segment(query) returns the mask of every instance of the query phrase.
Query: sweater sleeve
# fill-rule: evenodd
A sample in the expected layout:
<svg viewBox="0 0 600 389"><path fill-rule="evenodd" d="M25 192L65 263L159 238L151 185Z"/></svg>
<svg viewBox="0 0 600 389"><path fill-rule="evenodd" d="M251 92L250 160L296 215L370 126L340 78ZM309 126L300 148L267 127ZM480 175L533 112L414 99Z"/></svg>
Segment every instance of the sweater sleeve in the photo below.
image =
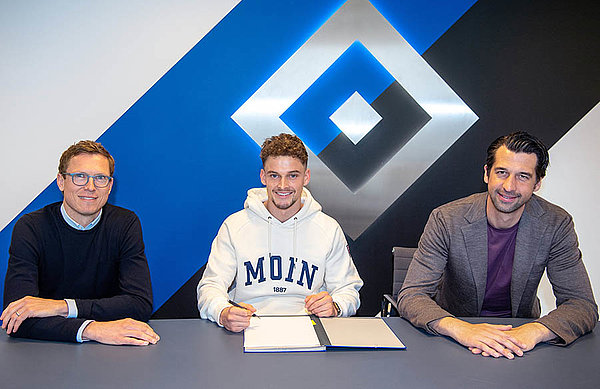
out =
<svg viewBox="0 0 600 389"><path fill-rule="evenodd" d="M203 276L197 287L198 308L201 318L213 321L221 325L219 321L220 314L222 310L230 305L228 302L228 290L236 276L237 262L229 228L226 220L219 230L217 235L212 244L211 250Z"/></svg>
<svg viewBox="0 0 600 389"><path fill-rule="evenodd" d="M35 229L27 214L16 222L13 232L9 252L9 259L5 283L3 308L5 308L12 302L27 296L39 297L38 278L38 265L40 261L41 251ZM75 342L78 329L85 320L74 318L69 319L58 316L40 318L29 318L24 321L16 332L11 333L10 336L45 340L68 341Z"/></svg>
<svg viewBox="0 0 600 389"><path fill-rule="evenodd" d="M363 284L351 257L349 251L348 245L341 227L337 224L335 232L331 251L326 261L325 282L328 292L340 307L342 316L351 316L355 314L360 305L360 300L359 291Z"/></svg>
<svg viewBox="0 0 600 389"><path fill-rule="evenodd" d="M124 229L116 238L121 240L118 260L118 293L113 296L95 299L75 299L79 313L79 318L103 321L131 318L142 321L148 321L152 313L152 290L149 269L145 253L140 220L132 213L126 224Z"/></svg>

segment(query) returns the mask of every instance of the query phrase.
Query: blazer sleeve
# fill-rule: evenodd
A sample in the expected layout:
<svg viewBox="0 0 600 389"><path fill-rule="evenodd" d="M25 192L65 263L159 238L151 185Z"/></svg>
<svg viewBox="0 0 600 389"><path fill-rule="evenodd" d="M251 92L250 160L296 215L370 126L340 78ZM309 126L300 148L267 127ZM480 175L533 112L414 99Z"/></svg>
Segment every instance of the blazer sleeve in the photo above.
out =
<svg viewBox="0 0 600 389"><path fill-rule="evenodd" d="M439 306L433 299L447 264L450 243L449 236L442 213L438 210L434 210L430 215L409 268L404 282L398 297L398 307L400 315L410 321L413 325L424 329L431 333L436 333L427 325L432 321L453 315Z"/></svg>
<svg viewBox="0 0 600 389"><path fill-rule="evenodd" d="M588 275L583 262L581 252L578 247L578 242L571 216L567 215L558 226L553 237L546 270L556 299L556 309L550 312L545 316L537 320L556 334L560 338L553 342L559 345L566 345L571 343L580 336L592 330L598 321L598 309L593 294Z"/></svg>

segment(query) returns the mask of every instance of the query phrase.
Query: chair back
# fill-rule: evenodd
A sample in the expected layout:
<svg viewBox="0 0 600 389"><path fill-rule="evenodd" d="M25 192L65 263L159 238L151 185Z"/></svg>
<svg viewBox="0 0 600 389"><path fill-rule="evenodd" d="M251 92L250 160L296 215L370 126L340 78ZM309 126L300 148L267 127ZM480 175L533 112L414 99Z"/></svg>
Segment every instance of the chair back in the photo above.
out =
<svg viewBox="0 0 600 389"><path fill-rule="evenodd" d="M401 288L405 279L408 269L413 257L416 248L400 247L394 247L392 250L394 261L393 280L393 284L392 293L394 300L397 300L398 295Z"/></svg>

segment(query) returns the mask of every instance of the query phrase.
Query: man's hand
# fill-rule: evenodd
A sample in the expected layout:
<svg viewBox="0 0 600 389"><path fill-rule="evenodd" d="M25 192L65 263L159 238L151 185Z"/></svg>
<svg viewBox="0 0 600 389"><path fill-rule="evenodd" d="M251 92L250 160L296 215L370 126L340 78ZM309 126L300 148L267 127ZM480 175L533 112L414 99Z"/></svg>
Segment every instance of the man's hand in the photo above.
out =
<svg viewBox="0 0 600 389"><path fill-rule="evenodd" d="M326 290L321 292L313 295L306 296L305 301L305 307L308 312L316 315L320 317L326 317L337 316L338 313L333 303L333 299Z"/></svg>
<svg viewBox="0 0 600 389"><path fill-rule="evenodd" d="M512 329L508 331L515 338L524 345L523 351L528 351L534 348L539 343L549 341L556 338L556 335L543 324L535 322L531 322Z"/></svg>
<svg viewBox="0 0 600 389"><path fill-rule="evenodd" d="M46 299L32 296L26 296L9 304L0 316L0 320L2 320L2 327L9 334L16 332L23 321L28 318L35 317L68 316L68 308L67 303L63 300Z"/></svg>
<svg viewBox="0 0 600 389"><path fill-rule="evenodd" d="M90 323L84 330L82 336L83 340L93 340L101 343L115 345L137 345L141 346L151 344L156 344L160 338L148 324L129 318L119 320L104 322L99 322L95 321Z"/></svg>
<svg viewBox="0 0 600 389"><path fill-rule="evenodd" d="M222 310L220 316L219 321L224 327L230 331L235 332L240 332L249 326L251 316L256 310L252 305L244 303L238 303L242 306L247 309L243 309L238 307L230 306Z"/></svg>
<svg viewBox="0 0 600 389"><path fill-rule="evenodd" d="M452 317L447 317L431 322L430 326L437 332L451 337L461 344L467 347L474 354L481 354L485 356L492 356L497 358L503 356L509 359L513 359L515 354L522 357L524 351L527 351L527 344L516 336L511 325L494 325L485 323L479 324L471 324Z"/></svg>
<svg viewBox="0 0 600 389"><path fill-rule="evenodd" d="M514 337L518 342L524 346L521 348L523 352L531 351L538 343L548 341L556 338L556 335L546 327L539 323L533 322L531 323L527 323L518 327L508 330L507 333ZM479 349L473 348L471 351L475 353L480 353L484 356L489 356L488 354Z"/></svg>

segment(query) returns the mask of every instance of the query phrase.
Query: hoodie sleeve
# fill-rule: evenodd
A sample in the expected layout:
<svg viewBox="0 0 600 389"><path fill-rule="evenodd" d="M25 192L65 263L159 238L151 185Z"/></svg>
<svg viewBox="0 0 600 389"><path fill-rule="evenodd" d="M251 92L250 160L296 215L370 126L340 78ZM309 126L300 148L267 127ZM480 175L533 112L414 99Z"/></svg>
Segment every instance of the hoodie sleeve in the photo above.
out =
<svg viewBox="0 0 600 389"><path fill-rule="evenodd" d="M197 287L198 308L201 318L210 320L222 325L219 321L220 314L222 310L230 305L228 302L228 290L235 277L237 265L229 228L226 220L219 230L217 235L212 244L210 253L204 274Z"/></svg>
<svg viewBox="0 0 600 389"><path fill-rule="evenodd" d="M341 227L336 223L335 233L334 234L331 251L326 261L326 265L325 282L328 292L339 306L342 312L340 316L351 316L355 314L360 304L359 291L363 284L351 257L349 251L348 245Z"/></svg>

